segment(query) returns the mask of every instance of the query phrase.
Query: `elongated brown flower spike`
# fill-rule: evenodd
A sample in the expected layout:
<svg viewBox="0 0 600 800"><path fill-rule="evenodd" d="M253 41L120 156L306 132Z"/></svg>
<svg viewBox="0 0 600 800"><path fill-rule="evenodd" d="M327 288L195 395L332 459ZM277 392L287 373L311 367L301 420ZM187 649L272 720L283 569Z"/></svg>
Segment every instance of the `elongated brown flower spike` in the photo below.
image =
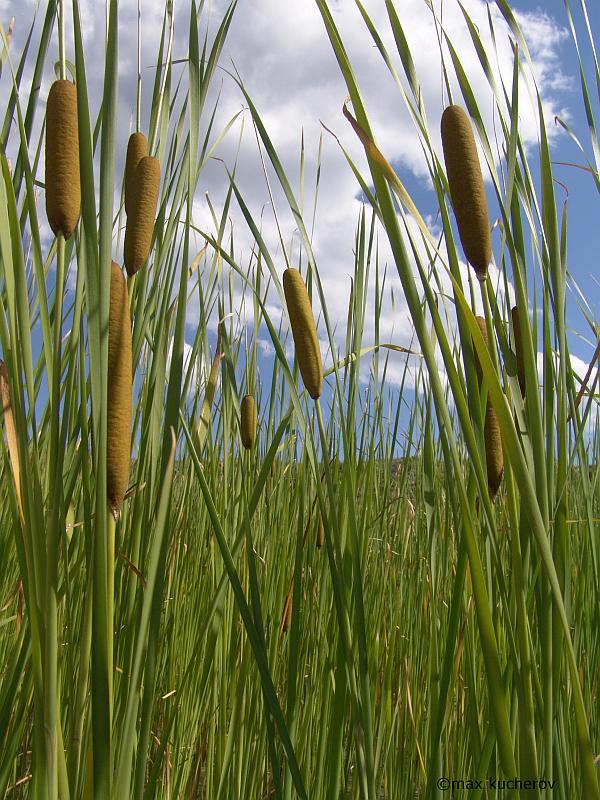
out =
<svg viewBox="0 0 600 800"><path fill-rule="evenodd" d="M253 446L256 440L257 424L257 418L256 405L253 396L248 394L243 399L241 405L241 435L242 443L245 449L250 450Z"/></svg>
<svg viewBox="0 0 600 800"><path fill-rule="evenodd" d="M488 394L484 427L484 438L488 486L490 497L494 501L500 486L503 473L503 456L501 434L498 419ZM486 322L483 317L477 316L477 321L484 340L489 347ZM475 352L475 359L478 382L480 389L482 381L482 372L480 362Z"/></svg>
<svg viewBox="0 0 600 800"><path fill-rule="evenodd" d="M116 263L112 261L111 272L110 305L108 351L107 426L107 496L113 513L117 514L123 503L128 481L131 453L130 449L132 408L132 341L127 284L123 272Z"/></svg>
<svg viewBox="0 0 600 800"><path fill-rule="evenodd" d="M475 141L470 120L465 112L460 106L453 105L446 107L441 120L441 136L451 198L463 249L467 259L475 269L478 279L482 282L486 280L488 267L491 260L491 238L485 189Z"/></svg>
<svg viewBox="0 0 600 800"><path fill-rule="evenodd" d="M297 269L287 268L283 275L283 286L290 320L296 355L304 385L312 398L317 399L322 392L323 378L323 371L318 338L310 301L303 278Z"/></svg>
<svg viewBox="0 0 600 800"><path fill-rule="evenodd" d="M57 80L52 85L48 95L46 113L45 162L45 186L47 218L54 235L62 234L66 240L72 235L79 218L81 202L78 126L77 105L77 92L74 84L66 80Z"/></svg>
<svg viewBox="0 0 600 800"><path fill-rule="evenodd" d="M132 202L127 221L124 246L124 256L125 266L129 275L134 275L145 263L148 257L152 240L160 183L160 165L157 158L150 156L143 156L139 162L134 175L132 193Z"/></svg>
<svg viewBox="0 0 600 800"><path fill-rule="evenodd" d="M516 359L517 363L517 373L520 390L523 398L525 397L526 385L524 359L522 343L521 329L520 324L517 306L514 306L511 311L511 315L513 327Z"/></svg>
<svg viewBox="0 0 600 800"><path fill-rule="evenodd" d="M324 542L324 525L323 520L321 515L319 513L316 541L316 546L319 550L323 546Z"/></svg>
<svg viewBox="0 0 600 800"><path fill-rule="evenodd" d="M129 138L127 150L125 170L125 185L124 189L125 199L125 210L127 215L129 215L134 202L134 195L135 173L141 159L148 155L148 145L147 140L144 134L140 132L134 132Z"/></svg>

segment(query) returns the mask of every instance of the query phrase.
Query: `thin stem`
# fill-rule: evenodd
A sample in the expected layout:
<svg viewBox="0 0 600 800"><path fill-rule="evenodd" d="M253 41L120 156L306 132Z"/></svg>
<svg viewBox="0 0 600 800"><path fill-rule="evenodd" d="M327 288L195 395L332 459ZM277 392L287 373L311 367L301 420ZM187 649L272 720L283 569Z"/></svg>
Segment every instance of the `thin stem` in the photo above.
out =
<svg viewBox="0 0 600 800"><path fill-rule="evenodd" d="M65 29L64 20L64 0L59 0L58 15L58 37L59 51L60 73L60 78L65 81L67 76L66 65Z"/></svg>
<svg viewBox="0 0 600 800"><path fill-rule="evenodd" d="M113 669L114 627L114 583L116 519L109 506L107 510L107 627L108 656L107 659L109 691L109 708L110 722L112 727L113 693Z"/></svg>
<svg viewBox="0 0 600 800"><path fill-rule="evenodd" d="M57 585L58 581L58 568L60 483L62 475L62 462L58 446L60 418L61 356L62 310L66 252L64 235L59 234L57 241L57 256L54 311L54 357L51 399L52 414L50 436L50 454L48 492L50 504L46 545L45 627L44 665L44 720L48 798L55 800L58 796L57 751L58 661Z"/></svg>
<svg viewBox="0 0 600 800"><path fill-rule="evenodd" d="M138 0L137 7L137 86L136 109L136 131L140 131L141 119L141 95L142 91L141 72L141 9L140 0Z"/></svg>

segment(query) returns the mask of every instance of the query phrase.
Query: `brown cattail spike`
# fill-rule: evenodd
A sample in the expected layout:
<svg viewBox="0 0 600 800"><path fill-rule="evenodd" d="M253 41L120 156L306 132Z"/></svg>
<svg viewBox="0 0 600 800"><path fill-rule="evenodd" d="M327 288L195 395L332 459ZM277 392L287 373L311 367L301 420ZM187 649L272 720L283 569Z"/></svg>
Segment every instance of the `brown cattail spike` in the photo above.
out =
<svg viewBox="0 0 600 800"><path fill-rule="evenodd" d="M123 272L116 263L112 261L111 274L108 355L107 430L107 497L114 514L121 509L127 487L129 473L132 406L132 342L127 285Z"/></svg>
<svg viewBox="0 0 600 800"><path fill-rule="evenodd" d="M74 84L66 80L57 80L52 85L48 95L46 113L45 166L46 212L51 229L55 235L62 234L66 240L71 236L77 224L80 212L81 199L77 104L77 92Z"/></svg>
<svg viewBox="0 0 600 800"><path fill-rule="evenodd" d="M139 131L130 135L128 143L125 170L125 185L124 189L125 199L125 210L127 215L129 215L133 206L134 184L135 173L141 159L148 155L148 145L147 140L144 134Z"/></svg>
<svg viewBox="0 0 600 800"><path fill-rule="evenodd" d="M517 366L517 373L520 390L523 398L525 398L526 386L524 360L521 331L517 305L511 309L511 315L513 327L515 351Z"/></svg>
<svg viewBox="0 0 600 800"><path fill-rule="evenodd" d="M304 281L298 270L289 267L283 274L283 285L299 367L305 387L313 399L317 399L322 391L323 373L320 349L313 315L308 295Z"/></svg>
<svg viewBox="0 0 600 800"><path fill-rule="evenodd" d="M487 475L490 498L494 500L499 489L503 473L503 456L501 436L499 423L494 409L488 394L484 427L484 435ZM486 323L483 317L476 317L484 342L489 346ZM482 372L479 360L475 351L475 360L478 383L481 389L482 377Z"/></svg>
<svg viewBox="0 0 600 800"><path fill-rule="evenodd" d="M134 275L144 264L147 260L151 244L160 184L160 165L157 158L150 156L143 156L139 162L134 175L132 204L127 221L124 246L124 256L125 266L129 275Z"/></svg>
<svg viewBox="0 0 600 800"><path fill-rule="evenodd" d="M319 515L317 533L316 542L316 546L319 550L323 546L324 540L324 525L323 520L321 515Z"/></svg>
<svg viewBox="0 0 600 800"><path fill-rule="evenodd" d="M489 264L491 260L491 238L485 189L475 141L470 121L464 110L460 106L452 105L446 108L441 118L441 136L450 192L462 246L467 259L474 268L480 281L485 281Z"/></svg>
<svg viewBox="0 0 600 800"><path fill-rule="evenodd" d="M256 439L257 423L257 418L256 405L252 395L246 395L243 399L241 405L241 435L242 443L245 449L250 450L253 446Z"/></svg>

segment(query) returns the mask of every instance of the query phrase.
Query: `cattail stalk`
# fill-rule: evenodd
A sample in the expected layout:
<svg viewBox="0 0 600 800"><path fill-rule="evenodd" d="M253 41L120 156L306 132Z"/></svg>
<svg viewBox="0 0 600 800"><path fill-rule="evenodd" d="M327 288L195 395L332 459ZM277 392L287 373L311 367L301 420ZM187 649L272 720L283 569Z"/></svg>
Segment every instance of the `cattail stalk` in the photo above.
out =
<svg viewBox="0 0 600 800"><path fill-rule="evenodd" d="M77 92L74 84L66 80L57 80L52 85L48 94L46 114L45 163L45 176L46 210L49 224L55 235L62 234L66 240L71 236L77 224L80 212L81 200L77 105Z"/></svg>
<svg viewBox="0 0 600 800"><path fill-rule="evenodd" d="M112 723L113 674L114 578L115 542L115 532L116 518L123 504L129 474L131 453L130 449L132 406L132 343L127 284L122 271L116 263L112 261L111 272L108 349L107 424L107 499L110 511L107 516L106 540L107 544L107 661L109 672L109 716Z"/></svg>
<svg viewBox="0 0 600 800"><path fill-rule="evenodd" d="M115 516L122 506L127 486L130 464L130 449L132 406L132 345L128 295L126 281L122 271L116 263L112 261L111 274L108 355L107 431L107 497L112 511Z"/></svg>
<svg viewBox="0 0 600 800"><path fill-rule="evenodd" d="M488 266L491 260L491 237L485 189L474 136L470 120L461 106L451 105L444 110L441 121L441 137L451 197L461 242L467 259L475 269L478 279L482 282L486 281Z"/></svg>
<svg viewBox="0 0 600 800"><path fill-rule="evenodd" d="M140 160L134 173L131 206L127 220L124 247L124 256L125 266L129 275L133 276L145 263L148 257L151 245L160 185L160 165L157 158L150 156L144 156Z"/></svg>
<svg viewBox="0 0 600 800"><path fill-rule="evenodd" d="M494 501L499 489L503 473L503 456L501 435L499 422L489 395L487 399L484 426L484 438L488 486L490 497ZM478 315L476 318L484 341L489 349L489 343L485 318ZM483 378L480 362L475 351L475 361L478 383L480 390Z"/></svg>
<svg viewBox="0 0 600 800"><path fill-rule="evenodd" d="M287 307L290 319L296 354L303 382L311 397L315 400L319 398L322 391L323 377L323 371L318 338L310 301L303 278L298 270L289 267L283 274L283 284Z"/></svg>
<svg viewBox="0 0 600 800"><path fill-rule="evenodd" d="M253 396L249 394L243 398L241 405L241 437L243 446L246 450L250 450L255 443L257 430L257 416L256 405Z"/></svg>

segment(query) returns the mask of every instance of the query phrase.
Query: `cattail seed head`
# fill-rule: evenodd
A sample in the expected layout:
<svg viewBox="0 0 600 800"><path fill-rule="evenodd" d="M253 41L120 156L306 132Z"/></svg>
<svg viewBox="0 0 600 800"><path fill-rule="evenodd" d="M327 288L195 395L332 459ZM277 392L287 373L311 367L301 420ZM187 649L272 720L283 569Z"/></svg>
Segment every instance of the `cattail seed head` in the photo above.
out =
<svg viewBox="0 0 600 800"><path fill-rule="evenodd" d="M514 336L515 351L517 366L517 373L520 390L523 398L525 398L526 386L524 360L521 331L517 305L511 309L511 314Z"/></svg>
<svg viewBox="0 0 600 800"><path fill-rule="evenodd" d="M323 374L321 356L316 328L310 302L304 281L298 270L289 267L283 274L283 287L290 320L296 355L304 385L312 398L317 399L322 392Z"/></svg>
<svg viewBox="0 0 600 800"><path fill-rule="evenodd" d="M135 173L141 159L148 155L148 145L147 140L144 134L140 132L134 132L129 138L127 149L125 172L125 185L124 189L125 199L125 210L127 215L129 215L133 206L134 185L135 181Z"/></svg>
<svg viewBox="0 0 600 800"><path fill-rule="evenodd" d="M450 193L461 241L465 255L475 270L480 281L485 281L489 264L491 260L491 238L485 189L474 136L470 120L461 106L451 105L444 110L441 121L441 135Z"/></svg>
<svg viewBox="0 0 600 800"><path fill-rule="evenodd" d="M484 437L489 497L494 500L499 489L503 473L503 456L501 434L498 419L490 398L488 394L484 427ZM483 317L476 317L483 338L487 346L489 346L486 323ZM478 383L481 388L482 372L479 360L475 352L475 359Z"/></svg>
<svg viewBox="0 0 600 800"><path fill-rule="evenodd" d="M243 399L241 405L241 435L242 443L245 449L250 450L253 446L256 439L257 425L257 418L256 405L253 396L248 394Z"/></svg>
<svg viewBox="0 0 600 800"><path fill-rule="evenodd" d="M111 274L108 354L107 430L107 497L114 514L118 512L122 505L127 487L129 473L132 406L132 340L127 285L123 272L116 263L112 261Z"/></svg>
<svg viewBox="0 0 600 800"><path fill-rule="evenodd" d="M46 113L45 162L46 212L51 229L55 235L62 234L66 240L71 236L77 224L80 212L81 197L77 105L77 92L74 84L66 80L57 80L52 85L48 95Z"/></svg>
<svg viewBox="0 0 600 800"><path fill-rule="evenodd" d="M125 266L129 275L134 275L144 264L147 260L151 244L160 185L160 165L157 158L150 156L143 156L139 162L134 174L132 192L132 201L126 225L124 248L124 256Z"/></svg>
<svg viewBox="0 0 600 800"><path fill-rule="evenodd" d="M324 540L324 525L323 520L321 515L319 515L317 531L316 542L316 546L319 550L323 546Z"/></svg>

